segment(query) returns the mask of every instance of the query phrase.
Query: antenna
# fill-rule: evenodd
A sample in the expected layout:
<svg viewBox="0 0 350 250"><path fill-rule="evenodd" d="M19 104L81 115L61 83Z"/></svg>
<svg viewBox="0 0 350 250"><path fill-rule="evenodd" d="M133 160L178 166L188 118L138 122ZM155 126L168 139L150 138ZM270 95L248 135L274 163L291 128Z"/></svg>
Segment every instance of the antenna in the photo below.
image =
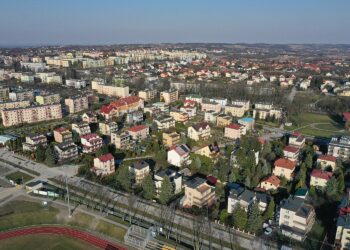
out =
<svg viewBox="0 0 350 250"><path fill-rule="evenodd" d="M67 175L66 178L66 188L67 194L68 208L68 218L71 218L71 210L70 206L69 193L68 184Z"/></svg>

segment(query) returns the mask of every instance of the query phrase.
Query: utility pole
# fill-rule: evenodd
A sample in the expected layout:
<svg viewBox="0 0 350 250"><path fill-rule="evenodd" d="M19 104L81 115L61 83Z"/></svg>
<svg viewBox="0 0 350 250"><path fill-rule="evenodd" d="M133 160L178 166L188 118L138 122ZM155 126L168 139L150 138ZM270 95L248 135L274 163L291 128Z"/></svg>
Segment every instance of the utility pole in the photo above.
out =
<svg viewBox="0 0 350 250"><path fill-rule="evenodd" d="M67 175L66 177L66 185L67 197L68 207L68 211L69 215L68 213L68 218L71 218L71 210L70 206L69 193L68 184Z"/></svg>

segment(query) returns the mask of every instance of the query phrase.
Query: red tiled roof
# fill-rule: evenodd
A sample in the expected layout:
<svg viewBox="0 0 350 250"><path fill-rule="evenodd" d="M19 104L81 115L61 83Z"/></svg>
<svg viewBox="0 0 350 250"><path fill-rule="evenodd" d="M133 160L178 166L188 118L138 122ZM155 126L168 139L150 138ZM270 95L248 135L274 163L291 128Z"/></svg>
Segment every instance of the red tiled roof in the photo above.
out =
<svg viewBox="0 0 350 250"><path fill-rule="evenodd" d="M320 160L327 161L336 162L336 160L337 158L331 155L321 155L317 158Z"/></svg>
<svg viewBox="0 0 350 250"><path fill-rule="evenodd" d="M238 130L242 127L242 125L234 123L233 123L229 125L225 128L228 128Z"/></svg>
<svg viewBox="0 0 350 250"><path fill-rule="evenodd" d="M138 132L147 128L149 128L147 126L143 125L138 125L134 126L128 129L128 131L134 132Z"/></svg>
<svg viewBox="0 0 350 250"><path fill-rule="evenodd" d="M287 146L282 150L285 151L293 153L297 153L299 150L299 148L291 146Z"/></svg>
<svg viewBox="0 0 350 250"><path fill-rule="evenodd" d="M60 133L67 131L68 131L68 129L64 127L61 127L57 128L54 130Z"/></svg>
<svg viewBox="0 0 350 250"><path fill-rule="evenodd" d="M136 96L130 96L128 97L122 98L114 102L112 102L108 105L103 105L101 109L101 112L104 113L109 113L113 110L121 107L124 106L139 102L141 99L140 97Z"/></svg>
<svg viewBox="0 0 350 250"><path fill-rule="evenodd" d="M293 170L295 168L296 164L295 162L288 159L283 158L279 158L281 159L276 160L274 164L275 167L279 167L288 169Z"/></svg>
<svg viewBox="0 0 350 250"><path fill-rule="evenodd" d="M107 153L107 154L100 156L99 159L101 162L106 162L111 160L114 159L113 155L111 153Z"/></svg>
<svg viewBox="0 0 350 250"><path fill-rule="evenodd" d="M87 134L80 137L87 140L90 140L94 138L98 137L98 135L94 133L89 133L91 134Z"/></svg>
<svg viewBox="0 0 350 250"><path fill-rule="evenodd" d="M312 177L319 178L327 180L327 181L331 179L333 175L331 172L324 171L320 169L314 169L311 174Z"/></svg>
<svg viewBox="0 0 350 250"><path fill-rule="evenodd" d="M280 181L281 183L280 179L276 176L274 175L270 175L272 176L266 177L261 181L264 182L268 182L275 186L275 187L279 187L280 185Z"/></svg>

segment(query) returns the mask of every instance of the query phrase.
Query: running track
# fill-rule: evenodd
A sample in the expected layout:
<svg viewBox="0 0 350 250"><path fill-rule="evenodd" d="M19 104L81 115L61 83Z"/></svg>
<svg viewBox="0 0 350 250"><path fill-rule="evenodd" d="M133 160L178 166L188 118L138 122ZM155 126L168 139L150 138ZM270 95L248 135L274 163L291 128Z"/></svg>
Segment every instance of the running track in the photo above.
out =
<svg viewBox="0 0 350 250"><path fill-rule="evenodd" d="M84 231L80 231L69 227L53 226L42 226L40 227L35 227L20 229L18 229L0 233L0 241L6 239L25 235L42 234L47 234L62 235L71 237L79 239L97 247L102 249L109 250L128 250L125 248L117 245L113 243L93 235Z"/></svg>

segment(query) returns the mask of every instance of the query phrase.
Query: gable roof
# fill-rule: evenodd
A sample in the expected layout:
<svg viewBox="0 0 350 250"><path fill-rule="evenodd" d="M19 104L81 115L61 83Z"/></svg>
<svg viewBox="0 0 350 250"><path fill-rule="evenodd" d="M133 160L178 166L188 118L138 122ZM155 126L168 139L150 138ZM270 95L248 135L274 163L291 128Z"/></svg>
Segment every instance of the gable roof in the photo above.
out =
<svg viewBox="0 0 350 250"><path fill-rule="evenodd" d="M275 167L279 167L288 169L293 170L295 168L296 164L295 162L285 158L281 158L277 160L276 160L274 164Z"/></svg>
<svg viewBox="0 0 350 250"><path fill-rule="evenodd" d="M270 183L276 187L279 187L280 186L280 182L281 182L279 178L276 176L275 175L271 175L271 176L266 177L260 182L266 182Z"/></svg>
<svg viewBox="0 0 350 250"><path fill-rule="evenodd" d="M97 158L102 162L106 162L111 160L114 159L113 155L110 153L108 153L99 157Z"/></svg>
<svg viewBox="0 0 350 250"><path fill-rule="evenodd" d="M323 179L328 181L329 180L332 178L333 174L333 173L321 170L322 169L313 169L312 173L311 174L312 177Z"/></svg>
<svg viewBox="0 0 350 250"><path fill-rule="evenodd" d="M327 161L336 162L337 158L331 155L320 155L318 158L318 160Z"/></svg>
<svg viewBox="0 0 350 250"><path fill-rule="evenodd" d="M299 148L291 146L287 146L285 147L284 147L283 151L291 152L292 153L297 153L299 150Z"/></svg>
<svg viewBox="0 0 350 250"><path fill-rule="evenodd" d="M243 126L241 124L233 123L232 123L225 128L227 128L237 130L238 130Z"/></svg>
<svg viewBox="0 0 350 250"><path fill-rule="evenodd" d="M138 132L148 128L147 126L143 125L137 125L135 126L134 126L128 129L128 131L134 132Z"/></svg>

